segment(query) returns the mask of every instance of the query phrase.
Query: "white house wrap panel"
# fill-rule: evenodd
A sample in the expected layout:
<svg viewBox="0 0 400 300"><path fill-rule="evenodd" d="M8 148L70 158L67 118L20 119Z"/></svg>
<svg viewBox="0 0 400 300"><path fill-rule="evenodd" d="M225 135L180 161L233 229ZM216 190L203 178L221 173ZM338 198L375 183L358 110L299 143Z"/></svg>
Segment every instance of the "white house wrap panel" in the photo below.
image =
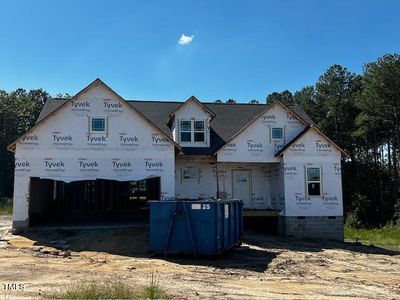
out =
<svg viewBox="0 0 400 300"><path fill-rule="evenodd" d="M329 141L323 137L314 130L310 129L297 141L287 148L283 155L284 182L285 188L285 216L343 216L341 176L341 169L340 165L341 155L340 151ZM307 194L306 177L306 170L311 167L319 168L321 172L321 192L319 196L311 196Z"/></svg>
<svg viewBox="0 0 400 300"><path fill-rule="evenodd" d="M84 180L105 179L121 181L136 180L161 176L161 199L173 199L175 194L174 171L174 147L164 134L149 124L127 104L101 86L96 86L76 99L69 102L53 115L40 124L31 132L20 139L16 144L15 159L14 222L28 219L29 177L37 177L67 182ZM89 121L94 116L106 117L106 131L102 133L91 133Z"/></svg>
<svg viewBox="0 0 400 300"><path fill-rule="evenodd" d="M294 114L285 109L279 104L274 104L265 113L260 116L237 136L218 151L218 161L225 162L280 162L279 158L275 157L274 154L281 149L288 142L300 132L305 126ZM282 138L274 139L272 135L272 129L282 129Z"/></svg>

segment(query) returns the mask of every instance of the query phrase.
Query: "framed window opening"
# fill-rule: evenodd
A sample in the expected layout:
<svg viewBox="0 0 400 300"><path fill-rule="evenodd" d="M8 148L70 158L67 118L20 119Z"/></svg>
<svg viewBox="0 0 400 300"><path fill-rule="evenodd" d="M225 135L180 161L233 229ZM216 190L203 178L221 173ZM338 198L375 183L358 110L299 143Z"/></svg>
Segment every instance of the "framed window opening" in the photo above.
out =
<svg viewBox="0 0 400 300"><path fill-rule="evenodd" d="M93 133L105 133L107 128L107 121L106 117L90 117L90 132Z"/></svg>
<svg viewBox="0 0 400 300"><path fill-rule="evenodd" d="M271 127L271 136L272 140L283 140L284 138L284 129L281 127Z"/></svg>
<svg viewBox="0 0 400 300"><path fill-rule="evenodd" d="M191 142L192 140L192 126L191 121L180 121L180 141L183 142Z"/></svg>
<svg viewBox="0 0 400 300"><path fill-rule="evenodd" d="M321 168L319 167L306 167L306 183L307 195L310 196L321 196L322 193L321 188L322 188L321 183Z"/></svg>
<svg viewBox="0 0 400 300"><path fill-rule="evenodd" d="M206 132L205 121L201 120L181 120L180 123L180 141L183 142L189 142L204 143L206 140Z"/></svg>
<svg viewBox="0 0 400 300"><path fill-rule="evenodd" d="M198 181L199 177L199 169L197 168L192 168L186 167L188 168L182 168L182 181Z"/></svg>

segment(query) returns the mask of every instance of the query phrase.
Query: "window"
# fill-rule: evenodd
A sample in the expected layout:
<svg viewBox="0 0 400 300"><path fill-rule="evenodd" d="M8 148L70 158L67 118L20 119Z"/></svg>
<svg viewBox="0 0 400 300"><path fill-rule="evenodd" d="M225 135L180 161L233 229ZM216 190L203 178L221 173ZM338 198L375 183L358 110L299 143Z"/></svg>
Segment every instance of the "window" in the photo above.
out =
<svg viewBox="0 0 400 300"><path fill-rule="evenodd" d="M92 117L91 120L91 132L105 132L106 130L106 121L105 117Z"/></svg>
<svg viewBox="0 0 400 300"><path fill-rule="evenodd" d="M194 141L197 142L203 142L205 141L204 122L205 121L194 121Z"/></svg>
<svg viewBox="0 0 400 300"><path fill-rule="evenodd" d="M205 122L203 121L180 121L180 141L183 142L205 142Z"/></svg>
<svg viewBox="0 0 400 300"><path fill-rule="evenodd" d="M283 138L283 128L271 128L271 133L272 139L277 140L277 139L282 140Z"/></svg>
<svg viewBox="0 0 400 300"><path fill-rule="evenodd" d="M191 121L181 121L180 124L180 128L181 142L191 142L192 138L192 129L191 131L192 126L191 125Z"/></svg>
<svg viewBox="0 0 400 300"><path fill-rule="evenodd" d="M183 168L182 171L182 180L186 181L193 180L198 180L198 169L196 168Z"/></svg>
<svg viewBox="0 0 400 300"><path fill-rule="evenodd" d="M308 167L307 169L306 167L307 192L308 196L320 196L321 194L321 169L318 167Z"/></svg>

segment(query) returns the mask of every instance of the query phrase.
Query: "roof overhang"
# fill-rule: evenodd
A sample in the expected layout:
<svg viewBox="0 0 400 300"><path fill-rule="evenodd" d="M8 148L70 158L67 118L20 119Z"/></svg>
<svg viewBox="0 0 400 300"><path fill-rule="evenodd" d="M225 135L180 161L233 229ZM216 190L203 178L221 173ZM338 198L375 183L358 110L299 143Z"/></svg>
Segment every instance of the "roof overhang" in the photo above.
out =
<svg viewBox="0 0 400 300"><path fill-rule="evenodd" d="M275 157L279 156L283 156L284 152L294 143L300 139L308 132L311 130L315 131L320 135L324 137L330 143L341 153L342 157L347 158L349 157L349 154L343 149L339 146L327 136L319 129L315 126L315 125L311 124L306 127L297 135L290 141L281 149L274 155Z"/></svg>
<svg viewBox="0 0 400 300"><path fill-rule="evenodd" d="M217 154L224 146L228 144L239 135L247 128L257 120L269 110L276 105L280 105L284 108L288 110L301 122L305 125L308 126L309 124L300 116L289 107L289 106L278 100L275 100L259 114L256 116L251 120L240 130L236 133L226 142L212 155L217 155Z"/></svg>
<svg viewBox="0 0 400 300"><path fill-rule="evenodd" d="M179 105L177 109L172 112L168 117L168 122L169 124L176 113L178 111L185 105L190 102L194 102L198 105L208 114L209 114L211 119L212 119L217 115L194 96L191 96L184 102L180 105Z"/></svg>

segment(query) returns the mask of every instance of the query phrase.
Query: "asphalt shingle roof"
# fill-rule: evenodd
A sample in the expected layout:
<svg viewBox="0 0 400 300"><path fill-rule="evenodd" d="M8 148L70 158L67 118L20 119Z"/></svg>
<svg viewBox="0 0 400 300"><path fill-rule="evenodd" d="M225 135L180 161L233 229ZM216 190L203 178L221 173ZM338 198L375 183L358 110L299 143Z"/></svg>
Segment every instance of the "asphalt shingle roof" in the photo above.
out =
<svg viewBox="0 0 400 300"><path fill-rule="evenodd" d="M205 106L215 113L215 117L211 120L210 127L210 148L205 148L183 147L182 152L186 155L212 155L220 148L235 134L268 107L269 104L238 104L216 103L203 103ZM126 100L129 104L141 113L162 130L167 135L172 138L172 133L167 123L170 114L174 112L183 102L152 101L130 100ZM37 122L45 118L52 112L69 100L63 99L49 99L45 104L37 120ZM308 124L313 124L313 122L298 104L287 105Z"/></svg>

